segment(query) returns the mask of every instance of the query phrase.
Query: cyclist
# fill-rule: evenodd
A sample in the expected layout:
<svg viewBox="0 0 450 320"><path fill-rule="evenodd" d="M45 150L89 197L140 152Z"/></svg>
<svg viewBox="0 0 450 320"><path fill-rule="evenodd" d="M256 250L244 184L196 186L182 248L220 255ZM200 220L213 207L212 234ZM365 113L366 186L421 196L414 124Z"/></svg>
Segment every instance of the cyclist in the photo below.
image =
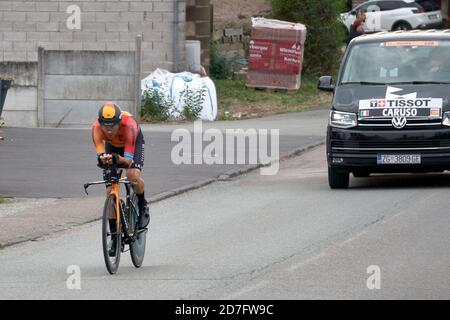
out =
<svg viewBox="0 0 450 320"><path fill-rule="evenodd" d="M98 163L100 166L113 163L126 166L128 168L126 172L128 180L137 183L134 189L138 198L139 208L139 227L144 228L149 224L150 220L148 205L144 193L144 181L141 176L141 172L144 164L144 138L136 119L130 113L121 110L119 106L113 102L108 102L99 109L98 117L93 124L92 129L92 137L97 153ZM115 219L110 219L110 225L112 231L115 227ZM107 194L111 192L111 187L107 187Z"/></svg>

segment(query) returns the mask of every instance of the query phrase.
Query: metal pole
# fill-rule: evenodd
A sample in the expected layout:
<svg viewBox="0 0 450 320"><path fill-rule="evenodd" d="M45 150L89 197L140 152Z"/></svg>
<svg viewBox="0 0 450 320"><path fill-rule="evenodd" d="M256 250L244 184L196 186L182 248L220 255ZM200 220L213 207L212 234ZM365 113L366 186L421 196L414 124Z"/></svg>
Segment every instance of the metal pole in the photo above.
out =
<svg viewBox="0 0 450 320"><path fill-rule="evenodd" d="M43 127L45 126L44 115L44 87L45 81L44 77L45 77L44 59L45 55L44 52L44 48L40 47L38 49L38 89L37 93L38 123L38 127Z"/></svg>
<svg viewBox="0 0 450 320"><path fill-rule="evenodd" d="M173 9L174 14L173 21L174 19L173 26L173 72L177 73L179 70L179 36L178 32L179 20L179 0L173 0L174 6L174 11Z"/></svg>
<svg viewBox="0 0 450 320"><path fill-rule="evenodd" d="M135 65L135 101L133 113L139 121L141 117L141 63L142 59L141 58L142 52L141 47L142 49L142 34L141 34L136 37Z"/></svg>

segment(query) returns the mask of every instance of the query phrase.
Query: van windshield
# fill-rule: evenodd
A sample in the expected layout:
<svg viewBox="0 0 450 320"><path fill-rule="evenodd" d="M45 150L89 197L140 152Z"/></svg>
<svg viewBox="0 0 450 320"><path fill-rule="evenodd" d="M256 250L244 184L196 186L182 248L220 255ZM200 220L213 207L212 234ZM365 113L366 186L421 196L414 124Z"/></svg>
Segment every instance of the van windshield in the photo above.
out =
<svg viewBox="0 0 450 320"><path fill-rule="evenodd" d="M343 72L341 84L355 83L370 84L421 83L450 83L450 45L450 41L433 41L396 41L369 43L362 43L354 45L349 53Z"/></svg>

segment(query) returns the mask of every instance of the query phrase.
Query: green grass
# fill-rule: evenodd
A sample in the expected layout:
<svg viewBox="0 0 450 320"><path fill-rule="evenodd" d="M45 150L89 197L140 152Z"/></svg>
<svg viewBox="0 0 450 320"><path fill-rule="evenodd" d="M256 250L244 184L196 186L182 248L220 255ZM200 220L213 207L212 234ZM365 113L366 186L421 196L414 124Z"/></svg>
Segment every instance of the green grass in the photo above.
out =
<svg viewBox="0 0 450 320"><path fill-rule="evenodd" d="M0 198L0 204L6 204L11 203L11 200L2 198Z"/></svg>
<svg viewBox="0 0 450 320"><path fill-rule="evenodd" d="M233 80L214 80L217 90L219 113L219 119L223 120L227 120L239 118L248 118L264 116L275 114L308 110L319 107L329 106L331 99L331 94L322 92L317 89L317 79L310 77L303 77L300 89L292 93L260 90L245 87L245 79L241 78Z"/></svg>

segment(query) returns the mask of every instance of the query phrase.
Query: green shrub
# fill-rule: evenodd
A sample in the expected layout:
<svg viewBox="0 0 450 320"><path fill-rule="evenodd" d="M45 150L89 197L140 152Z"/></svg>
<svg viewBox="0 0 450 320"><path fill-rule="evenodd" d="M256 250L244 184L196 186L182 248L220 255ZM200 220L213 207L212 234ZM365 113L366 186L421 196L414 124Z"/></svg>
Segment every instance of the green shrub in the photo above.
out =
<svg viewBox="0 0 450 320"><path fill-rule="evenodd" d="M211 55L209 72L212 78L217 79L229 79L231 76L231 71L229 67L225 58L217 55Z"/></svg>
<svg viewBox="0 0 450 320"><path fill-rule="evenodd" d="M186 84L180 95L180 100L184 102L183 110L179 116L174 116L178 113L176 107L175 101L167 96L162 88L148 88L143 94L141 104L141 118L143 121L154 122L162 122L170 120L184 120L193 121L198 119L203 107L207 92L207 88L204 84L201 89L194 91Z"/></svg>
<svg viewBox="0 0 450 320"><path fill-rule="evenodd" d="M211 42L210 51L210 62L209 73L212 78L217 79L229 79L233 78L233 76L237 63L237 59L227 58L221 55L218 51L217 45Z"/></svg>
<svg viewBox="0 0 450 320"><path fill-rule="evenodd" d="M142 96L141 107L142 120L147 121L153 122L158 121L167 121L172 117L172 113L175 107L175 102L167 98L162 89L158 88L149 88L145 90Z"/></svg>
<svg viewBox="0 0 450 320"><path fill-rule="evenodd" d="M347 4L347 0L271 0L272 10L272 17L276 19L301 23L307 26L307 37L305 47L305 51L303 73L314 76L326 74L333 74L338 67L341 53L340 48L345 44L345 29L339 19L339 14L345 10Z"/></svg>
<svg viewBox="0 0 450 320"><path fill-rule="evenodd" d="M206 97L207 89L206 85L203 85L201 89L197 91L192 90L186 85L184 89L181 93L181 96L185 103L182 112L182 119L192 121L198 119L204 103Z"/></svg>

